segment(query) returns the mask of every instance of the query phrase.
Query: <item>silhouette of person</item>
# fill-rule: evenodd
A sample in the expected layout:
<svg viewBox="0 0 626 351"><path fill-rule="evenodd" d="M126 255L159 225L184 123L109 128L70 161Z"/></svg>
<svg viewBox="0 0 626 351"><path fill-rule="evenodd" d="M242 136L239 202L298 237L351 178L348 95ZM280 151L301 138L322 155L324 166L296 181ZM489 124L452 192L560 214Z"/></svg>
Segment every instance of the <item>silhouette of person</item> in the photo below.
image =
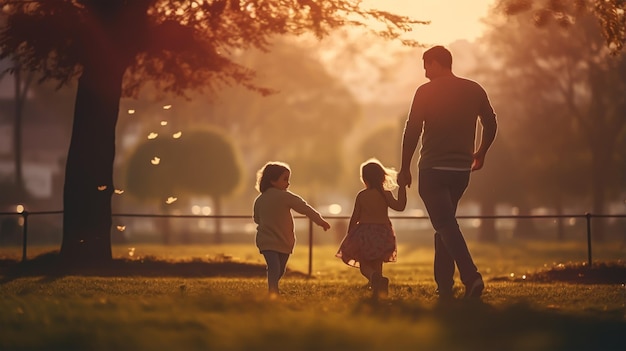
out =
<svg viewBox="0 0 626 351"><path fill-rule="evenodd" d="M388 293L389 279L382 275L383 262L395 262L397 256L396 237L388 213L388 207L398 211L404 211L407 202L406 186L399 187L397 200L390 191L398 187L395 180L396 172L384 167L377 159L371 159L361 164L361 179L366 187L357 194L352 215L349 222L348 231L341 244L336 256L349 266L358 267L362 275L368 279L374 298L386 297Z"/></svg>
<svg viewBox="0 0 626 351"><path fill-rule="evenodd" d="M465 288L465 299L480 299L484 288L484 282L473 260L457 221L456 212L458 204L469 183L470 173L483 167L486 155L496 136L497 126L496 116L486 93L482 86L473 81L456 76L452 71L452 54L442 46L434 46L423 53L423 64L425 75L430 81L418 87L414 95L403 134L400 171L398 175L398 184L410 186L412 182L410 167L420 136L422 145L419 153L418 170L418 192L423 201L435 231L434 240L435 253L434 262L434 275L439 296L443 299L453 298L455 263L458 268L461 280ZM482 124L482 130L479 147L475 150L475 142L477 119Z"/></svg>
<svg viewBox="0 0 626 351"><path fill-rule="evenodd" d="M286 163L278 162L267 162L257 173L257 182L256 187L260 194L254 201L253 212L253 219L257 225L256 244L265 259L267 266L268 289L270 297L276 297L279 293L278 284L285 272L288 259L294 248L296 240L294 226L294 222L291 210L307 216L326 231L330 228L330 224L312 207L299 196L288 190L291 172L290 168Z"/></svg>

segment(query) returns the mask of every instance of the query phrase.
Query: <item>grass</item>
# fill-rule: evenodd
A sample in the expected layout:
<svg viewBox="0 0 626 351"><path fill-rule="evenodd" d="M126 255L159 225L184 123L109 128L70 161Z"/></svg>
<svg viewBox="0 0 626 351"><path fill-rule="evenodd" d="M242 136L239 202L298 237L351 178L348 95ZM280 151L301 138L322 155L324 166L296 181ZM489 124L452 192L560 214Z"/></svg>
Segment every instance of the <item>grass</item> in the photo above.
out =
<svg viewBox="0 0 626 351"><path fill-rule="evenodd" d="M104 272L75 271L70 274L49 274L54 256L43 256L25 265L15 263L16 258L1 252L5 259L0 265L0 350L551 350L626 350L626 268L623 261L598 262L589 268L580 263L555 260L555 252L569 260L568 251L561 252L558 246L530 244L513 248L471 245L477 264L485 273L487 284L482 303L457 302L440 305L433 294L435 287L432 277L432 249L426 246L400 246L399 262L385 265L385 272L391 278L390 297L373 301L358 270L346 266L333 256L335 246L321 246L314 249L313 277L307 279L308 251L299 246L289 263L291 271L281 282L282 296L275 300L267 297L261 257L255 249L245 245L159 247L155 246L115 247L116 270ZM531 255L521 255L530 248L534 250Z"/></svg>

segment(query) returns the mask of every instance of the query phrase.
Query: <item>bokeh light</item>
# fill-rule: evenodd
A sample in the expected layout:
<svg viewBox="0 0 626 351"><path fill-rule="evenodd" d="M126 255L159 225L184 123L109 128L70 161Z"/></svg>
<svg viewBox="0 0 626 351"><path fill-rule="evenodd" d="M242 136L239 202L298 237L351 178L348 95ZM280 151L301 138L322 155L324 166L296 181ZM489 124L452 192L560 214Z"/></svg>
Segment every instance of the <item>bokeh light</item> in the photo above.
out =
<svg viewBox="0 0 626 351"><path fill-rule="evenodd" d="M342 211L342 206L338 204L331 204L328 208L329 213L333 215L337 215L341 213Z"/></svg>

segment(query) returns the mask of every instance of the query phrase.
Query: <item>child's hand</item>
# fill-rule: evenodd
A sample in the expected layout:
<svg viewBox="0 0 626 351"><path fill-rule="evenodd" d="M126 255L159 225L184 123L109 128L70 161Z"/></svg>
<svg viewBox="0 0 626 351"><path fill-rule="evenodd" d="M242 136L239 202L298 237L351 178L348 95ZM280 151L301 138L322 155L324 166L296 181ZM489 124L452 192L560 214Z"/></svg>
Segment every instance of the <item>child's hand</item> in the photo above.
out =
<svg viewBox="0 0 626 351"><path fill-rule="evenodd" d="M330 229L330 224L328 222L324 221L323 220L323 224L320 226L325 230L323 231L328 231L326 230Z"/></svg>

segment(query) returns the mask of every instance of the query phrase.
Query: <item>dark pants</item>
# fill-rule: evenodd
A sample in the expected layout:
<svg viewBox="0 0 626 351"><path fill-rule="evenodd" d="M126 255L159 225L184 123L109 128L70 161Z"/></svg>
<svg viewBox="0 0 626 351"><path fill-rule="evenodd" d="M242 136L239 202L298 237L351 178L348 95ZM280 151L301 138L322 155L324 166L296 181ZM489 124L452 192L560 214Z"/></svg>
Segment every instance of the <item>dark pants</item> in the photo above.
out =
<svg viewBox="0 0 626 351"><path fill-rule="evenodd" d="M290 255L288 254L270 250L265 250L261 252L265 259L267 265L267 269L268 289L270 293L279 294L278 282L284 274L286 270L286 266L288 259Z"/></svg>
<svg viewBox="0 0 626 351"><path fill-rule="evenodd" d="M459 270L461 280L466 287L481 276L474 263L456 218L456 212L458 204L469 183L470 171L453 171L430 169L419 170L419 193L427 209L432 225L435 230L435 247L434 270L435 278L439 291L443 293L452 292L455 263Z"/></svg>

